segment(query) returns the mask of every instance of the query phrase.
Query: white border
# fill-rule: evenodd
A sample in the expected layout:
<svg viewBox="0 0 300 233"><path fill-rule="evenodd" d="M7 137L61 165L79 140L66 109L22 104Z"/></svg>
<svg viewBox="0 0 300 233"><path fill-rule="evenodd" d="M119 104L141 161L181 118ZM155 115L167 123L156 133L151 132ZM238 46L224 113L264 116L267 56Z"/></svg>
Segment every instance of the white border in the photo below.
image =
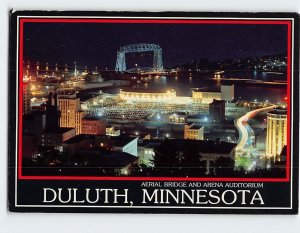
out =
<svg viewBox="0 0 300 233"><path fill-rule="evenodd" d="M293 98L294 62L294 18L239 18L217 17L150 17L143 17L135 16L137 17L118 16L115 17L113 16L55 16L17 16L17 42L16 49L17 47L16 56L16 117L16 148L15 155L16 153L15 168L15 207L47 207L72 208L70 207L79 208L129 208L139 208L168 209L172 209L176 208L181 209L277 209L292 209L293 201L293 175L292 177L293 169L293 142L292 144L293 138L293 102ZM291 201L289 207L274 207L276 208L268 207L221 207L181 206L105 206L63 205L19 205L17 202L17 193L18 161L18 119L18 99L19 65L19 18L82 18L99 19L103 18L122 19L185 19L203 19L201 20L210 19L217 19L240 20L275 20L288 20L292 21L291 33L291 64L290 91L290 131L290 144L291 148L290 153L290 189Z"/></svg>

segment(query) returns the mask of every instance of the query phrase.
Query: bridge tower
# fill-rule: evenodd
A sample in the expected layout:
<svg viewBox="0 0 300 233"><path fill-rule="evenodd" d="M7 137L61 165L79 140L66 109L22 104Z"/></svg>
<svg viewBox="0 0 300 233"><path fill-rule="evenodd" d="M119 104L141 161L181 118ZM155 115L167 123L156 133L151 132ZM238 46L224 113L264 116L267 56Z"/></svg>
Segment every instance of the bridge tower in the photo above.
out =
<svg viewBox="0 0 300 233"><path fill-rule="evenodd" d="M151 67L151 69L158 72L163 71L162 48L158 45L154 44L147 44L141 43L143 44L133 44L125 46L121 46L119 51L117 51L117 59L116 64L115 71L119 72L123 72L127 70L125 57L126 53L134 53L149 52L147 51L153 52L153 67Z"/></svg>
<svg viewBox="0 0 300 233"><path fill-rule="evenodd" d="M126 65L125 56L125 52L123 51L118 51L117 54L117 59L116 64L115 71L120 72L126 71Z"/></svg>
<svg viewBox="0 0 300 233"><path fill-rule="evenodd" d="M163 71L163 67L162 54L162 49L160 48L155 50L154 49L153 64L153 68L158 71Z"/></svg>

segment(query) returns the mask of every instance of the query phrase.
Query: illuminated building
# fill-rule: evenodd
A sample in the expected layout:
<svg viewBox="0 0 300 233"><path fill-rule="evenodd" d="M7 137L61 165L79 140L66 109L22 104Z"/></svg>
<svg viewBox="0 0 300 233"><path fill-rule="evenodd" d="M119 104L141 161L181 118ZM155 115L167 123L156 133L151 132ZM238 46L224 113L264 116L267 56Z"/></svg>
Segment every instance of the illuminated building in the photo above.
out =
<svg viewBox="0 0 300 233"><path fill-rule="evenodd" d="M198 89L194 89L193 91L192 89L192 98L195 102L206 103L206 104L211 103L214 99L219 100L221 100L221 93L216 91L203 91Z"/></svg>
<svg viewBox="0 0 300 233"><path fill-rule="evenodd" d="M212 102L213 102L214 98L215 100L219 100L232 101L234 98L234 86L233 84L231 85L221 85L221 90L216 90L218 91L213 90L209 90L196 88L192 90L192 99L196 102L204 103L208 104Z"/></svg>
<svg viewBox="0 0 300 233"><path fill-rule="evenodd" d="M220 123L224 121L225 119L225 101L223 100L216 100L214 99L212 103L209 104L209 114L211 121L212 122L216 123Z"/></svg>
<svg viewBox="0 0 300 233"><path fill-rule="evenodd" d="M135 102L168 102L174 100L176 97L176 91L172 90L169 90L165 92L160 92L154 91L150 92L132 91L128 91L120 90L119 97L123 100Z"/></svg>
<svg viewBox="0 0 300 233"><path fill-rule="evenodd" d="M26 114L30 113L31 109L31 96L30 87L29 83L25 83L24 81L23 86L23 115Z"/></svg>
<svg viewBox="0 0 300 233"><path fill-rule="evenodd" d="M95 135L106 134L106 122L103 120L93 117L86 117L82 119L82 134L88 134Z"/></svg>
<svg viewBox="0 0 300 233"><path fill-rule="evenodd" d="M170 122L175 123L185 123L186 119L186 114L179 113L175 113L170 116L169 117Z"/></svg>
<svg viewBox="0 0 300 233"><path fill-rule="evenodd" d="M82 132L82 120L84 116L84 113L85 112L81 111L80 103L80 99L76 97L76 91L73 89L68 88L70 89L62 89L58 91L57 96L59 109L61 113L60 120L60 127L75 128L76 130L76 134L81 134Z"/></svg>
<svg viewBox="0 0 300 233"><path fill-rule="evenodd" d="M62 145L64 141L68 140L76 135L76 131L75 128L63 128L59 127L60 113L57 106L57 100L54 95L50 92L47 103L45 111L35 111L30 113L23 116L23 136L24 140L23 147L24 152L23 155L24 158L35 158L42 148L46 147L49 149L50 147L58 150L62 151Z"/></svg>
<svg viewBox="0 0 300 233"><path fill-rule="evenodd" d="M275 161L277 157L278 158L281 153L283 148L287 143L287 110L283 108L275 108L275 109L267 114L267 127L266 148L266 156L269 157L273 157Z"/></svg>
<svg viewBox="0 0 300 233"><path fill-rule="evenodd" d="M120 130L117 130L113 127L115 126L106 126L106 133L104 133L108 136L120 136Z"/></svg>
<svg viewBox="0 0 300 233"><path fill-rule="evenodd" d="M184 139L201 140L205 139L204 138L204 126L197 126L197 125L193 123L191 124L186 124L184 128Z"/></svg>
<svg viewBox="0 0 300 233"><path fill-rule="evenodd" d="M221 85L221 100L230 101L232 101L234 98L234 84L230 85Z"/></svg>

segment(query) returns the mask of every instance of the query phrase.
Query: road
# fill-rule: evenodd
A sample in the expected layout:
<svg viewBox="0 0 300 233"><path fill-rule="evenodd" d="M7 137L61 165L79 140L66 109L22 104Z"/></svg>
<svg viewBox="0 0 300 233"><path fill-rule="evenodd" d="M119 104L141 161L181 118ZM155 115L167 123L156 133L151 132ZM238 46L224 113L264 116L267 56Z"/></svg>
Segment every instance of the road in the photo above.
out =
<svg viewBox="0 0 300 233"><path fill-rule="evenodd" d="M235 120L235 127L238 129L239 133L239 138L238 143L236 149L236 151L243 149L247 143L250 138L251 131L253 134L253 132L252 128L248 125L247 121L251 118L253 117L260 112L268 111L273 109L277 105L272 105L270 106L258 109L256 109L246 113L246 114L239 118Z"/></svg>

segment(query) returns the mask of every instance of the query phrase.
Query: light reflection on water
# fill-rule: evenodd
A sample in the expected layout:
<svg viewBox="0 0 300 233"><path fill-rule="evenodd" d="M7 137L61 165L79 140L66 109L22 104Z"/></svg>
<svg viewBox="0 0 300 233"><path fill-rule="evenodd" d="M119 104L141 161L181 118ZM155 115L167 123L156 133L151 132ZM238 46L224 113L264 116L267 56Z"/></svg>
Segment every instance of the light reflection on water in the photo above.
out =
<svg viewBox="0 0 300 233"><path fill-rule="evenodd" d="M220 89L221 84L221 80L216 79L213 81L206 79L210 78L206 75L196 77L191 75L188 76L168 77L163 76L158 78L154 78L147 86L147 88L154 89L160 89L164 91L168 89L172 89L176 90L178 96L191 96L191 88L199 88ZM254 101L255 98L258 101L263 101L268 100L275 103L282 101L286 94L286 88L259 86L250 86L235 84L235 98L237 99L240 97L245 100ZM269 79L269 74L261 71L259 75L256 71L254 72L249 72L245 73L245 78L250 78L254 79L267 80ZM238 75L234 75L226 74L226 77L234 77L242 78L242 74ZM278 74L277 80L282 79Z"/></svg>

